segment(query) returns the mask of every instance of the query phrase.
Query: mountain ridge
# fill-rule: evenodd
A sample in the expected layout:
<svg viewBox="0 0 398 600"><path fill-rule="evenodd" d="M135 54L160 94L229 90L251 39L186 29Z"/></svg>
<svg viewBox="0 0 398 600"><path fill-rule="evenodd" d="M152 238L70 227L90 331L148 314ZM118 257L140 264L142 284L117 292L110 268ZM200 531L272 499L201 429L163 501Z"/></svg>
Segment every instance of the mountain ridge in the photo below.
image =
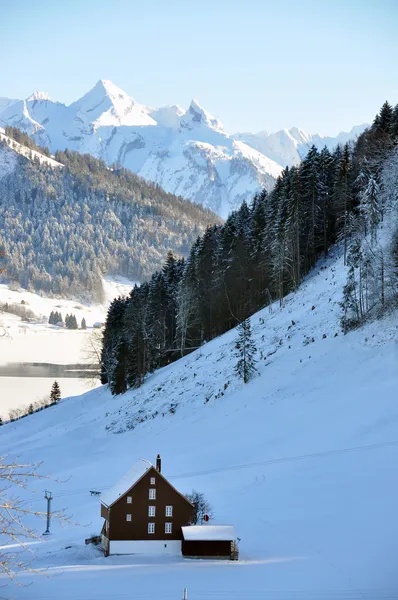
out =
<svg viewBox="0 0 398 600"><path fill-rule="evenodd" d="M167 192L182 196L206 207L224 218L261 189L271 190L283 168L297 164L313 143L320 148L325 139L330 148L341 140L308 134L296 127L271 134L228 134L219 120L211 114L194 98L186 111L177 105L154 108L139 103L109 80L99 80L95 86L80 98L68 105L52 101L46 92L35 92L25 100L0 99L0 123L18 127L32 136L36 142L55 151L68 149L90 154L105 161L109 165L116 163L163 187ZM350 139L351 133L339 134L344 142Z"/></svg>

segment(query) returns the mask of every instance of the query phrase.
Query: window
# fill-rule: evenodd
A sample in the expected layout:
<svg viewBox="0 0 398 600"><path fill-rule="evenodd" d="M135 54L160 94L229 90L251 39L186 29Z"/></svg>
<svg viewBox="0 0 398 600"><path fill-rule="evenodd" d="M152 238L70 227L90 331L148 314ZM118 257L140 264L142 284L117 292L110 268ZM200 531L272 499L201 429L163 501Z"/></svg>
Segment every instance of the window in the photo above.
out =
<svg viewBox="0 0 398 600"><path fill-rule="evenodd" d="M148 523L148 534L154 534L155 532L155 524L153 523Z"/></svg>
<svg viewBox="0 0 398 600"><path fill-rule="evenodd" d="M155 482L155 477L151 477L150 480L150 485L155 485L156 481Z"/></svg>
<svg viewBox="0 0 398 600"><path fill-rule="evenodd" d="M165 523L165 533L167 534L171 534L172 532L172 523Z"/></svg>
<svg viewBox="0 0 398 600"><path fill-rule="evenodd" d="M126 514L126 521L131 522L132 516L131 514Z"/></svg>
<svg viewBox="0 0 398 600"><path fill-rule="evenodd" d="M155 517L156 513L156 507L154 506L149 506L148 509L148 516L151 517Z"/></svg>
<svg viewBox="0 0 398 600"><path fill-rule="evenodd" d="M169 505L167 505L165 511L165 516L168 517L172 517L173 513L173 506Z"/></svg>
<svg viewBox="0 0 398 600"><path fill-rule="evenodd" d="M156 489L149 489L149 499L151 500L155 500L156 498Z"/></svg>
<svg viewBox="0 0 398 600"><path fill-rule="evenodd" d="M127 496L127 503L130 504L132 503L132 498L131 496Z"/></svg>

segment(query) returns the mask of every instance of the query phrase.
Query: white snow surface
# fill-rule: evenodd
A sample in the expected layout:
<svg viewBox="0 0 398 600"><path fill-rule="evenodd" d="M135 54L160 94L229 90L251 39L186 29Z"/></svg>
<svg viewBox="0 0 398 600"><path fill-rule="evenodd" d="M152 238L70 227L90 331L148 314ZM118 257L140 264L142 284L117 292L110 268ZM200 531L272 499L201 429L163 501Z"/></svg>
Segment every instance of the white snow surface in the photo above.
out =
<svg viewBox="0 0 398 600"><path fill-rule="evenodd" d="M234 526L230 525L194 525L182 527L183 539L189 541L233 541L237 539Z"/></svg>
<svg viewBox="0 0 398 600"><path fill-rule="evenodd" d="M136 461L132 468L112 487L101 495L101 502L109 507L122 495L135 485L153 465L147 461L143 459Z"/></svg>
<svg viewBox="0 0 398 600"><path fill-rule="evenodd" d="M44 511L43 488L53 490L53 511L64 506L72 521L64 527L52 519L50 536L32 545L36 555L34 564L45 576L26 573L19 579L30 587L6 587L2 593L20 600L137 598L154 599L181 598L184 586L192 600L208 598L308 600L317 599L385 600L398 598L396 559L398 552L398 485L394 470L398 460L398 313L343 336L339 326L341 296L347 273L338 250L332 251L328 259L320 262L296 293L289 295L281 309L277 304L258 312L250 319L257 349L257 376L245 386L235 375L234 329L182 359L148 376L143 386L114 399L105 387L60 402L57 406L0 428L0 443L3 455L18 455L22 461L43 462L39 469L53 479L36 483L31 494L21 489L21 499ZM88 493L91 488L105 492L141 457L154 457L161 453L163 474L182 494L199 489L214 507L214 525L233 524L241 540L239 562L131 556L103 557L97 549L84 545L84 539L101 531L100 503Z"/></svg>

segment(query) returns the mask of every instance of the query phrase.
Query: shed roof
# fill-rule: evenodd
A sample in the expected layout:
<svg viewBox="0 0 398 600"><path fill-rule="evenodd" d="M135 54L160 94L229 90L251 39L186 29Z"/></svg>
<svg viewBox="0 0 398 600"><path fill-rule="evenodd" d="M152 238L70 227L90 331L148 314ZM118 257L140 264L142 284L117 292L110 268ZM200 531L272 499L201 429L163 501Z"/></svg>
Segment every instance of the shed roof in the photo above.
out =
<svg viewBox="0 0 398 600"><path fill-rule="evenodd" d="M237 538L235 530L233 525L192 525L190 526L183 526L182 531L184 540L189 541L233 541Z"/></svg>
<svg viewBox="0 0 398 600"><path fill-rule="evenodd" d="M132 467L115 485L101 495L100 501L109 507L115 502L140 480L147 471L155 467L150 463L141 459L140 458Z"/></svg>

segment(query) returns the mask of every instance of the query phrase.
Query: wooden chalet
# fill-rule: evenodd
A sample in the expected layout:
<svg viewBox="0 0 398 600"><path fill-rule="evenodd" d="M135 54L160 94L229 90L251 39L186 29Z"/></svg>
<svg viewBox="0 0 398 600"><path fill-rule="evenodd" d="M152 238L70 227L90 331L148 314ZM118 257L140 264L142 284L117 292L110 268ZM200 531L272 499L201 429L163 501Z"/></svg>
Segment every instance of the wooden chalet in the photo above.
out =
<svg viewBox="0 0 398 600"><path fill-rule="evenodd" d="M189 524L192 520L193 506L184 496L173 487L161 473L161 459L159 454L156 461L156 467L147 461L139 460L125 476L111 489L103 494L100 499L101 505L101 516L105 519L101 534L102 543L106 557L110 554L168 554L181 555L182 533L182 527Z"/></svg>

